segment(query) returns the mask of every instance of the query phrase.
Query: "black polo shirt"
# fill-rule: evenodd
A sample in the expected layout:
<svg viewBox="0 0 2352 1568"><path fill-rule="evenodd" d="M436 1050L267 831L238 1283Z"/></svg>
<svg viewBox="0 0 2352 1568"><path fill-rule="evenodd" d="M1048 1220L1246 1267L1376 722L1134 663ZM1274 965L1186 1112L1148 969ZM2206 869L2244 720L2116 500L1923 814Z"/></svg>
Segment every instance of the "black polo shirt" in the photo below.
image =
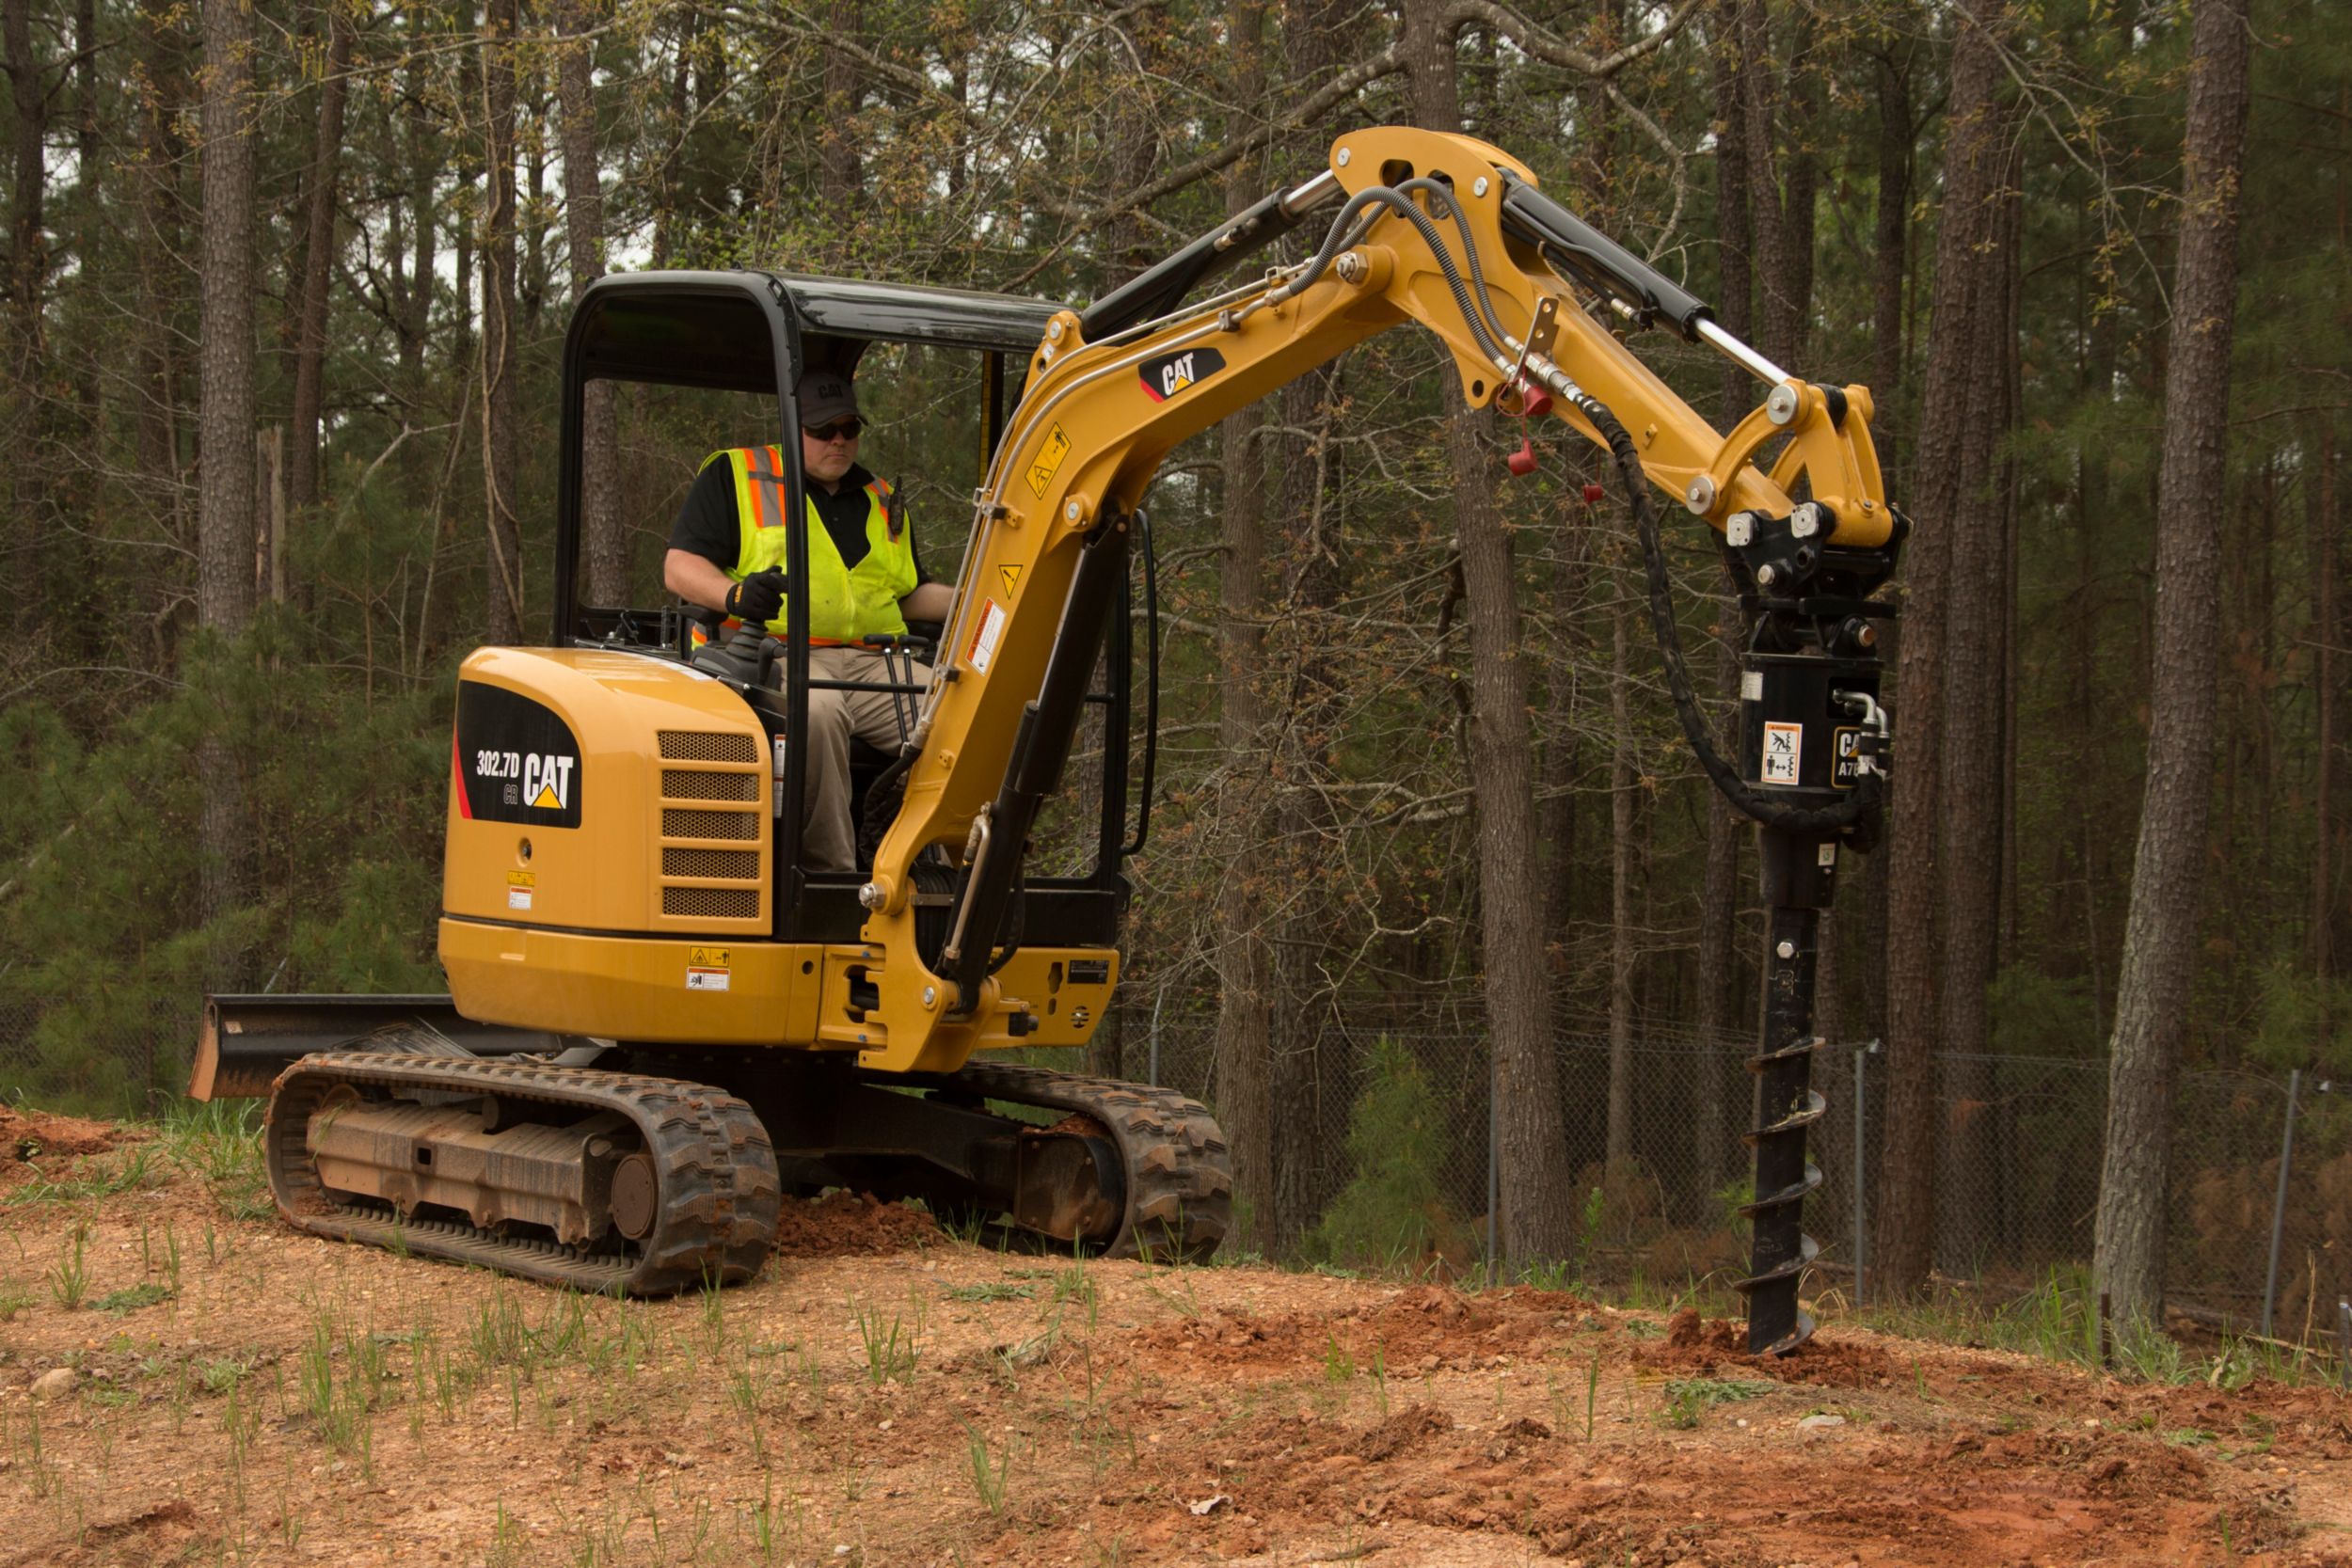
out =
<svg viewBox="0 0 2352 1568"><path fill-rule="evenodd" d="M697 476L673 527L668 546L695 554L731 574L739 562L741 543L732 464L719 461L707 463ZM853 568L868 554L866 485L874 476L861 465L853 465L832 493L812 479L807 482L807 494L847 567ZM894 493L890 505L898 513L911 550L914 547L913 526L902 497ZM916 551L915 563L918 582L931 581Z"/></svg>

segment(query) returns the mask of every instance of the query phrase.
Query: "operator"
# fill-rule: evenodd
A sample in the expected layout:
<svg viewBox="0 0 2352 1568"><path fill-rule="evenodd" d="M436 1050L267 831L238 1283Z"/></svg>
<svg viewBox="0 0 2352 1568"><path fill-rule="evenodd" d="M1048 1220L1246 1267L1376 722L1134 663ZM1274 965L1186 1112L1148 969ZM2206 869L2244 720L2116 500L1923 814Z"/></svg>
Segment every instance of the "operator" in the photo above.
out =
<svg viewBox="0 0 2352 1568"><path fill-rule="evenodd" d="M865 638L906 635L909 619L944 622L952 610L953 589L927 578L916 557L911 526L891 486L856 461L863 424L852 382L836 372L810 370L796 384L806 495L810 668L812 679L888 682L888 661ZM782 451L774 445L720 451L706 459L673 528L664 564L664 585L688 603L724 614L726 630L753 621L782 639L788 593ZM903 737L899 704L889 691L813 689L808 692L807 800L803 838L805 863L812 871L855 871L849 749L851 735L895 753ZM916 662L912 682L928 683L930 669Z"/></svg>

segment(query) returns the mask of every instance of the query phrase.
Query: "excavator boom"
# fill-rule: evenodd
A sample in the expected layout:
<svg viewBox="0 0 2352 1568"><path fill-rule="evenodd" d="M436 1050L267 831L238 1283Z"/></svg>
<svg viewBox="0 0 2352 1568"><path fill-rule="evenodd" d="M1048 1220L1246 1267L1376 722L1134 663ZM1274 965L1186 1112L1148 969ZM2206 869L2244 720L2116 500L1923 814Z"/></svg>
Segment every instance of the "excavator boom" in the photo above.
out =
<svg viewBox="0 0 2352 1568"><path fill-rule="evenodd" d="M867 1066L896 1072L953 1070L975 1050L1021 1037L1027 1004L990 975L991 942L1017 886L1034 812L1058 781L1147 485L1175 445L1363 341L1411 323L1445 343L1468 404L1559 420L1629 465L1643 518L1653 483L1720 532L1768 614L1761 657L1800 660L1807 691L1791 696L1780 666L1757 667L1753 766L1743 781L1719 757L1709 772L1771 830L1811 835L1766 863L1813 857L1788 895L1818 910L1839 843L1872 815L1882 723L1866 629L1902 527L1882 490L1865 388L1821 388L1785 374L1716 325L1699 301L1542 195L1534 173L1499 150L1462 135L1385 127L1349 134L1332 147L1328 176L1278 194L1088 313L1054 317L977 502L972 545L917 730L901 808L862 893L880 1006L835 1028ZM1762 406L1723 436L1626 346L1596 307L1710 343L1772 383ZM1783 943L1804 953L1804 1017L1765 1046L1768 1107L1755 1134L1775 1184L1759 1188L1759 1239L1820 1180L1803 1161L1803 1128L1820 1113L1818 1098L1785 1069L1810 1036L1810 934ZM1252 243L1335 202L1338 210L1312 257L1194 304L1175 303L1184 289ZM913 863L943 844L962 864L946 940L929 952L916 940ZM1793 1233L1759 1261L1760 1289L1788 1296L1788 1340L1804 1242ZM1685 726L1711 755L1691 702ZM1786 444L1768 470L1757 453L1774 440Z"/></svg>

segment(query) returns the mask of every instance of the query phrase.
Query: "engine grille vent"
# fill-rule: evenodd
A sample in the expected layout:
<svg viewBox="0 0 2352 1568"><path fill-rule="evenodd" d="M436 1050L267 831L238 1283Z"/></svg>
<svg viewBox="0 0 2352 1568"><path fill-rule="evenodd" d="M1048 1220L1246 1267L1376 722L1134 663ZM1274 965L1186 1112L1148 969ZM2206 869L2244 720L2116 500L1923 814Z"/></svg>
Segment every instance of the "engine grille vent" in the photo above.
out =
<svg viewBox="0 0 2352 1568"><path fill-rule="evenodd" d="M702 924L757 921L765 902L766 855L762 852L770 816L770 771L765 748L756 735L667 730L658 732L658 747L664 765L660 768L660 913L665 918ZM687 881L728 883L723 886L678 885ZM717 848L707 841L744 846L739 848Z"/></svg>
<svg viewBox="0 0 2352 1568"><path fill-rule="evenodd" d="M665 769L661 775L662 795L667 799L749 802L759 800L763 780L759 774L748 772L721 772Z"/></svg>
<svg viewBox="0 0 2352 1568"><path fill-rule="evenodd" d="M713 810L664 809L661 814L664 838L680 838L754 841L759 837L760 817L755 813Z"/></svg>
<svg viewBox="0 0 2352 1568"><path fill-rule="evenodd" d="M665 877L756 880L759 875L760 856L752 850L723 850L666 847L662 850L661 874Z"/></svg>
<svg viewBox="0 0 2352 1568"><path fill-rule="evenodd" d="M758 744L751 736L736 733L714 733L661 731L658 733L660 755L666 760L754 764L760 760Z"/></svg>
<svg viewBox="0 0 2352 1568"><path fill-rule="evenodd" d="M665 886L662 892L662 911L664 915L703 918L751 919L758 915L759 895L756 889Z"/></svg>

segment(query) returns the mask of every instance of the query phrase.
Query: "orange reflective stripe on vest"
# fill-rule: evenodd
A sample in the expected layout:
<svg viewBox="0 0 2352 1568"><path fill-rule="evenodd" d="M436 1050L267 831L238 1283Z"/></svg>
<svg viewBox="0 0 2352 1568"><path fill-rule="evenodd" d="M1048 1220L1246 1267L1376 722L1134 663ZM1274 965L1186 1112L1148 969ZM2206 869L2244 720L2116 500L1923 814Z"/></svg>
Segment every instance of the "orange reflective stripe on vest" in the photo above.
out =
<svg viewBox="0 0 2352 1568"><path fill-rule="evenodd" d="M866 552L853 567L846 562L811 499L805 504L807 560L806 582L794 582L793 591L807 594L811 642L852 643L870 635L902 635L907 628L898 604L919 581L912 548L891 484L878 478L867 483ZM705 463L728 460L735 481L739 534L738 561L726 575L737 581L771 566L788 568L789 533L780 528L785 516L783 453L771 446L732 449L712 454ZM766 625L773 634L783 635L788 623L783 611Z"/></svg>

